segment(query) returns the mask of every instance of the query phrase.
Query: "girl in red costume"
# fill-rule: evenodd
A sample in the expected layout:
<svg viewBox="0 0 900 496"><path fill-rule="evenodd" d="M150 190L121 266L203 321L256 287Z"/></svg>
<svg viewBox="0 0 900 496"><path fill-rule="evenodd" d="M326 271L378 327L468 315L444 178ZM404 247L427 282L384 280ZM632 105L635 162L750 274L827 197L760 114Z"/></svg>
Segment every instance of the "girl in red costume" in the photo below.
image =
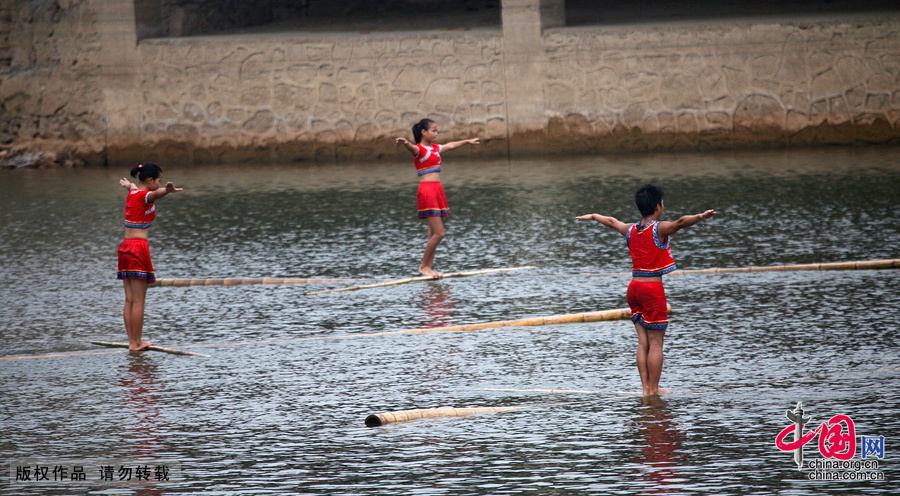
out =
<svg viewBox="0 0 900 496"><path fill-rule="evenodd" d="M632 320L638 335L639 344L636 359L642 384L644 396L672 392L659 386L663 362L663 340L668 324L666 299L661 276L676 270L669 243L669 236L717 213L712 209L699 214L683 216L673 222L659 221L664 209L662 188L648 184L639 189L634 197L643 219L637 224L625 224L612 217L592 214L575 217L580 220L594 220L617 231L625 237L633 263L632 280L628 288L626 298L632 313Z"/></svg>
<svg viewBox="0 0 900 496"><path fill-rule="evenodd" d="M444 275L440 272L433 270L433 263L437 247L445 235L442 218L450 215L445 193L440 181L441 163L441 153L468 144L479 145L479 138L451 142L441 145L434 143L438 135L437 123L429 119L423 119L412 127L415 145L404 138L397 138L396 142L405 146L412 154L420 181L417 197L419 219L428 219L428 237L422 261L419 268L420 273L438 279Z"/></svg>
<svg viewBox="0 0 900 496"><path fill-rule="evenodd" d="M162 169L152 162L135 166L131 171L131 176L140 180L140 188L123 177L119 182L128 192L125 209L125 232L124 239L118 250L118 267L117 278L123 280L125 293L124 320L129 342L129 352L141 351L152 345L149 341L142 340L145 297L148 285L156 281L149 252L148 233L156 214L155 201L170 193L182 191L182 188L175 188L172 182L168 182L165 187L161 187Z"/></svg>

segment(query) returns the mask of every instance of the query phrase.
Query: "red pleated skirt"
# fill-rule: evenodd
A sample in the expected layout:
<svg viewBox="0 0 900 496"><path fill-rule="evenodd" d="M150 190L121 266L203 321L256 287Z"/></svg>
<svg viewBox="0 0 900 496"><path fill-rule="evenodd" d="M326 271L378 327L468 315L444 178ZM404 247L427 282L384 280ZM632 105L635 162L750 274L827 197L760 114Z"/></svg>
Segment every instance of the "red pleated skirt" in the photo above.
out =
<svg viewBox="0 0 900 496"><path fill-rule="evenodd" d="M418 212L418 218L422 219L433 216L446 217L450 215L450 212L444 189L441 182L437 181L424 181L419 184L417 196Z"/></svg>

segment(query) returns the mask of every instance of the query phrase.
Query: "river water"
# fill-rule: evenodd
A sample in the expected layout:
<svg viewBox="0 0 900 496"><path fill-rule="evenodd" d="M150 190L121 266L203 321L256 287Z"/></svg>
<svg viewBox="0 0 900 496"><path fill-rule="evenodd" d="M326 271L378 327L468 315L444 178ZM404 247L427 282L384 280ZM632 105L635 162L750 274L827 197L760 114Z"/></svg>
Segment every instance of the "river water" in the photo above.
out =
<svg viewBox="0 0 900 496"><path fill-rule="evenodd" d="M354 283L150 288L143 336L156 344L208 354L208 358L149 352L137 355L90 345L87 340L126 341L121 316L124 293L115 276L117 247L122 236L123 168L0 171L0 402L2 494L861 494L897 494L900 429L899 270L773 272L666 276L666 290L672 307L662 384L676 393L643 400L634 360L636 337L630 321L350 337L343 336L626 307L627 276L584 276L630 269L624 240L612 230L573 218L593 211L635 222L634 191L648 180L665 187L666 220L714 207L720 215L672 236L673 255L682 270L900 258L900 149L887 146L806 150L629 155L477 161L448 153L443 176L452 211L435 268L448 272L532 265L530 270L308 296L307 292ZM375 163L199 166L163 165L166 177L185 191L160 200L150 242L157 277L267 277L389 279L414 276L424 246L425 224L415 219L415 177L406 158ZM815 481L774 443L799 401L810 418L804 433L845 414L854 424L856 444L884 436L884 457L869 453L884 481ZM168 460L181 469L170 481L86 483L50 481L17 481L16 467L61 464L74 460L113 465ZM371 413L446 406L459 407L522 406L518 410L365 427L364 418ZM824 460L821 434L804 446L804 462ZM859 476L840 468L839 477Z"/></svg>

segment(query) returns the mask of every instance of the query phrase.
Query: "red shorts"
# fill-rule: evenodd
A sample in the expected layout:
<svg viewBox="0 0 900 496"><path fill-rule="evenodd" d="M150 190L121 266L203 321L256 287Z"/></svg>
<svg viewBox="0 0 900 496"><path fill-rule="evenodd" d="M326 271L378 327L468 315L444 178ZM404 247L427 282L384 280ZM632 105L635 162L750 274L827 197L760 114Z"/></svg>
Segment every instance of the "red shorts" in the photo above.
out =
<svg viewBox="0 0 900 496"><path fill-rule="evenodd" d="M417 196L418 210L418 218L421 219L434 216L445 217L450 215L449 208L444 190L440 181L424 181L419 184Z"/></svg>
<svg viewBox="0 0 900 496"><path fill-rule="evenodd" d="M149 250L148 240L135 238L124 239L118 250L118 266L117 279L142 279L152 283L156 281Z"/></svg>
<svg viewBox="0 0 900 496"><path fill-rule="evenodd" d="M626 298L632 313L632 322L641 324L646 330L666 330L668 323L666 298L662 282L654 281L636 281L632 280L628 287Z"/></svg>

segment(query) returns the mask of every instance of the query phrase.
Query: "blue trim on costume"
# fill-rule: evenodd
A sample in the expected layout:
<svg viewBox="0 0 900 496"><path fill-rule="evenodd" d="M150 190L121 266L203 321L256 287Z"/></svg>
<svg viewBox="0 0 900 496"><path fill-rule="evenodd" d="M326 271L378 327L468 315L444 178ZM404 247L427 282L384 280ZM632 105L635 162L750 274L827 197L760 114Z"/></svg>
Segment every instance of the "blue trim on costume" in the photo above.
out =
<svg viewBox="0 0 900 496"><path fill-rule="evenodd" d="M632 277L655 277L664 275L672 272L678 269L674 264L667 268L654 271L646 271L632 270Z"/></svg>
<svg viewBox="0 0 900 496"><path fill-rule="evenodd" d="M423 169L417 171L418 176L421 176L429 173L436 172L441 172L441 166L433 166L435 167L431 167Z"/></svg>
<svg viewBox="0 0 900 496"><path fill-rule="evenodd" d="M144 229L148 229L152 226L152 222L150 223L137 223L133 222L125 221L125 227L130 228Z"/></svg>
<svg viewBox="0 0 900 496"><path fill-rule="evenodd" d="M134 279L144 279L148 280L153 279L155 280L155 274L147 272L139 271L121 271L117 273L117 279L133 278Z"/></svg>
<svg viewBox="0 0 900 496"><path fill-rule="evenodd" d="M429 210L423 210L418 212L418 216L420 219L432 216L439 216L444 217L450 215L450 209L431 209Z"/></svg>
<svg viewBox="0 0 900 496"><path fill-rule="evenodd" d="M654 242L659 249L665 250L669 248L669 239L667 236L667 240L665 244L662 243L658 236L658 229L659 223L654 220L653 227L653 236Z"/></svg>
<svg viewBox="0 0 900 496"><path fill-rule="evenodd" d="M631 317L632 323L640 323L642 327L648 330L667 330L668 322L664 323L659 323L649 324L645 322L641 314L636 314Z"/></svg>

